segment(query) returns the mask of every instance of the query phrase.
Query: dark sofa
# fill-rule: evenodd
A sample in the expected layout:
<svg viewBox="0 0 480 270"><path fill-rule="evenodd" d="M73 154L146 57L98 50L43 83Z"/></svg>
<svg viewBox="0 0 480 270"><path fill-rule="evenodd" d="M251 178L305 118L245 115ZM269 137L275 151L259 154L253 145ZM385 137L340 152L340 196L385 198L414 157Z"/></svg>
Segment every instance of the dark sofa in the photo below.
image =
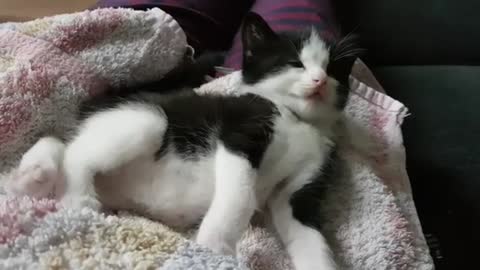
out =
<svg viewBox="0 0 480 270"><path fill-rule="evenodd" d="M480 242L480 65L480 0L410 0L336 0L336 11L344 33L352 31L359 34L361 46L368 50L364 59L389 94L404 103L410 110L411 115L405 120L403 127L407 158L407 167L419 216L437 269L478 269L476 264Z"/></svg>

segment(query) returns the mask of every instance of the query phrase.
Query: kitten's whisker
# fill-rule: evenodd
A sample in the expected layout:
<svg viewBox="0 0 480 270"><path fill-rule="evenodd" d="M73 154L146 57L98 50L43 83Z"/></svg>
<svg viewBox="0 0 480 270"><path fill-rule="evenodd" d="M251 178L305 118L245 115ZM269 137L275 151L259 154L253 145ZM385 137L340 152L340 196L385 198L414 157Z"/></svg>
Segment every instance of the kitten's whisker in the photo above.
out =
<svg viewBox="0 0 480 270"><path fill-rule="evenodd" d="M364 52L364 50L362 49L354 49L347 51L340 53L342 54L336 55L335 54L334 61L342 59L347 57L354 56L355 56Z"/></svg>
<svg viewBox="0 0 480 270"><path fill-rule="evenodd" d="M355 48L356 48L356 45L352 43L348 43L348 44L343 45L345 46L335 48L334 52L338 54Z"/></svg>

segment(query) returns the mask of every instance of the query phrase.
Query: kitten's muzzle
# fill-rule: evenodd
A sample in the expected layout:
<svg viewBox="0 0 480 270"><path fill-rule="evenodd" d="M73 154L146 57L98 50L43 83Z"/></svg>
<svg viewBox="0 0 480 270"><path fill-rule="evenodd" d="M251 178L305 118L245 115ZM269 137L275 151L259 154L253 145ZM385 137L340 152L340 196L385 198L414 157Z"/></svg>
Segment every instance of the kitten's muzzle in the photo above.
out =
<svg viewBox="0 0 480 270"><path fill-rule="evenodd" d="M323 80L313 80L315 84L314 88L313 88L311 93L307 95L307 98L310 99L316 99L323 100L326 98L327 94L327 80L325 79L321 79Z"/></svg>

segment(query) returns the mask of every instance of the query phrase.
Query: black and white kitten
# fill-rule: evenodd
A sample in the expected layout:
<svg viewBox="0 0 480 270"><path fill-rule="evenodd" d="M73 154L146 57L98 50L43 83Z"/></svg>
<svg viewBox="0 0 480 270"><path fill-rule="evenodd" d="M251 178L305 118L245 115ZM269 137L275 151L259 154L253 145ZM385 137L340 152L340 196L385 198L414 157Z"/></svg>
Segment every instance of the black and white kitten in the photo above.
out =
<svg viewBox="0 0 480 270"><path fill-rule="evenodd" d="M244 94L240 96L200 96L191 91L166 96L152 91L140 91L106 103L108 107L90 111L82 121L75 136L66 143L52 137L42 138L24 155L17 172L18 177L10 187L12 192L39 196L42 188L52 188L57 180L65 178L65 188L59 198L65 207L101 207L134 210L172 226L186 227L201 221L196 241L219 253L234 254L236 243L246 229L255 210L268 212L297 269L335 269L336 265L327 243L319 230L316 214L319 194L315 193L335 149L335 126L340 116L348 94L348 78L355 56L348 40L329 46L323 42L315 31L295 37L275 34L260 16L250 12L242 25L244 56L243 83L240 90Z"/></svg>

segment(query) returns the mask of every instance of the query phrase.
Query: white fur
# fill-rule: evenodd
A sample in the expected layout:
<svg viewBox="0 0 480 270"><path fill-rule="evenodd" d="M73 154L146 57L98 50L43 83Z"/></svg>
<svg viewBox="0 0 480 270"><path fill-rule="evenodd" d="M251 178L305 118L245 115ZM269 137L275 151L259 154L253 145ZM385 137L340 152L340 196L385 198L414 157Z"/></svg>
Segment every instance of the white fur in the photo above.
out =
<svg viewBox="0 0 480 270"><path fill-rule="evenodd" d="M338 117L334 108L336 81L327 77L328 97L320 101L305 98L314 86L313 81L324 75L328 53L316 34L312 34L301 53L306 69L289 69L273 75L253 87L242 86L242 90L259 94L275 102L280 107L281 115L275 120L273 140L268 147L258 170L254 170L245 158L229 151L219 142L211 155L196 161L185 161L171 150L158 161L154 160L155 151L159 149L168 121L162 111L144 104L127 104L115 109L97 113L83 122L76 137L67 143L65 151L61 142L43 138L26 154L20 165L22 171L30 171L23 180L38 181L38 174L33 173L36 168L57 169L56 173L65 174L66 185L62 200L63 205L69 207L89 206L97 208L103 205L112 208L134 210L173 226L190 226L204 216L198 232L197 242L217 252L233 254L238 240L244 232L255 209L270 209L274 224L291 256L296 268L300 270L335 269L335 265L325 240L321 233L302 224L293 218L289 200L292 194L307 183L325 160L332 145L332 125ZM48 178L49 174L42 174L42 178Z"/></svg>
<svg viewBox="0 0 480 270"><path fill-rule="evenodd" d="M336 269L336 267L328 245L320 232L302 224L293 217L292 208L290 203L290 199L293 193L298 190L310 181L313 175L318 171L319 165L324 163L331 148L335 144L329 138L327 131L302 122L294 124L287 122L285 128L274 140L272 152L278 151L279 146L289 144L288 153L284 158L277 159L278 167L275 171L285 173L286 183L275 191L269 196L268 203L273 223L285 246L292 259L293 263L297 269ZM302 138L296 140L293 147L291 141L294 138ZM267 152L268 159L270 153Z"/></svg>
<svg viewBox="0 0 480 270"><path fill-rule="evenodd" d="M198 234L198 242L218 252L234 254L235 244L244 232L255 209L264 209L273 191L281 180L290 179L283 191L273 197L269 204L275 223L288 249L295 250L299 242L290 242L289 238L295 235L309 239L314 235L319 239L323 239L319 233L300 224L291 217L291 208L281 209L289 206L288 199L293 192L306 184L312 174L324 160L332 143L322 131L307 123L300 121L287 110L282 110L283 117L279 117L275 122L275 134L258 171L252 169L246 159L228 151L220 144L212 156L196 161L185 161L173 153L169 153L157 162L153 158L154 151L159 147L166 123L162 113L147 106L132 104L117 109L99 113L85 122L78 134L65 148L64 173L67 178L66 192L61 202L68 207L90 206L98 207L97 197L106 207L118 209L132 209L173 226L182 227L191 225L205 215ZM41 140L31 148L20 165L21 169L44 167L52 162L61 149L58 142L49 138ZM311 241L308 247L312 250L327 250L324 242ZM307 261L300 260L302 265L320 265L316 257L309 257ZM56 168L61 165L61 160L56 159ZM290 227L283 229L282 223Z"/></svg>
<svg viewBox="0 0 480 270"><path fill-rule="evenodd" d="M304 120L328 125L337 120L338 116L334 107L337 98L335 90L339 83L333 78L327 76L326 70L328 62L329 54L325 44L320 38L316 32L312 31L310 36L304 44L300 53L300 58L305 68L287 67L269 76L252 86L244 86L240 91L247 92L251 92L265 97L289 108ZM326 93L324 99L308 99L307 97L313 93L317 85L315 80L326 80Z"/></svg>
<svg viewBox="0 0 480 270"><path fill-rule="evenodd" d="M198 161L186 161L173 153L169 153L157 162L152 157L141 157L109 173L97 177L96 182L97 193L103 204L114 209L131 209L154 219L159 220L168 225L178 228L188 227L200 220L208 209L213 197L215 185L214 172L214 157L207 157Z"/></svg>
<svg viewBox="0 0 480 270"><path fill-rule="evenodd" d="M209 247L218 252L230 254L234 254L237 242L247 228L250 220L257 206L257 202L255 192L255 185L258 180L256 172L251 166L248 160L229 151L220 143L216 152L215 165L215 191L212 203L200 227L197 238L198 243L202 244Z"/></svg>
<svg viewBox="0 0 480 270"><path fill-rule="evenodd" d="M329 138L333 139L334 127L342 115L335 109L337 81L333 78L328 77L326 71L329 55L325 45L314 30L303 46L299 56L305 68L298 68L288 67L281 71L268 77L252 87L244 86L242 90L246 92L252 92L268 98L281 106L285 106L297 115L304 121L303 125L289 122L281 129L289 135L277 132L272 149L279 148L285 140L288 145L294 145L288 152L290 166L278 160L278 152L276 156L277 168L288 168L287 182L284 187L269 196L268 204L272 217L272 221L289 253L296 269L324 269L328 270L337 268L329 247L325 239L320 232L302 224L293 217L292 208L290 204L291 195L307 183L318 168L318 165L323 163L333 143ZM314 91L316 86L316 80L326 80L326 95L322 100L306 98ZM283 140L278 141L279 134L286 136ZM292 143L293 138L301 138ZM294 156L301 157L301 159L295 160ZM269 158L267 151L265 161Z"/></svg>
<svg viewBox="0 0 480 270"><path fill-rule="evenodd" d="M153 157L155 152L161 145L162 138L166 128L166 120L164 114L156 109L146 105L128 104L115 109L106 111L95 114L83 123L78 134L69 144L66 149L63 165L65 176L67 180L65 194L63 198L63 204L73 207L82 205L86 203L95 208L100 206L96 200L96 193L94 183L94 179L97 174L106 173L121 167L141 157Z"/></svg>
<svg viewBox="0 0 480 270"><path fill-rule="evenodd" d="M37 198L43 198L51 195L51 193L58 191L63 187L63 174L59 173L64 153L65 145L58 139L51 137L45 137L40 139L37 143L24 154L18 167L11 174L11 179L6 183L5 188L6 192L19 195L28 195Z"/></svg>

